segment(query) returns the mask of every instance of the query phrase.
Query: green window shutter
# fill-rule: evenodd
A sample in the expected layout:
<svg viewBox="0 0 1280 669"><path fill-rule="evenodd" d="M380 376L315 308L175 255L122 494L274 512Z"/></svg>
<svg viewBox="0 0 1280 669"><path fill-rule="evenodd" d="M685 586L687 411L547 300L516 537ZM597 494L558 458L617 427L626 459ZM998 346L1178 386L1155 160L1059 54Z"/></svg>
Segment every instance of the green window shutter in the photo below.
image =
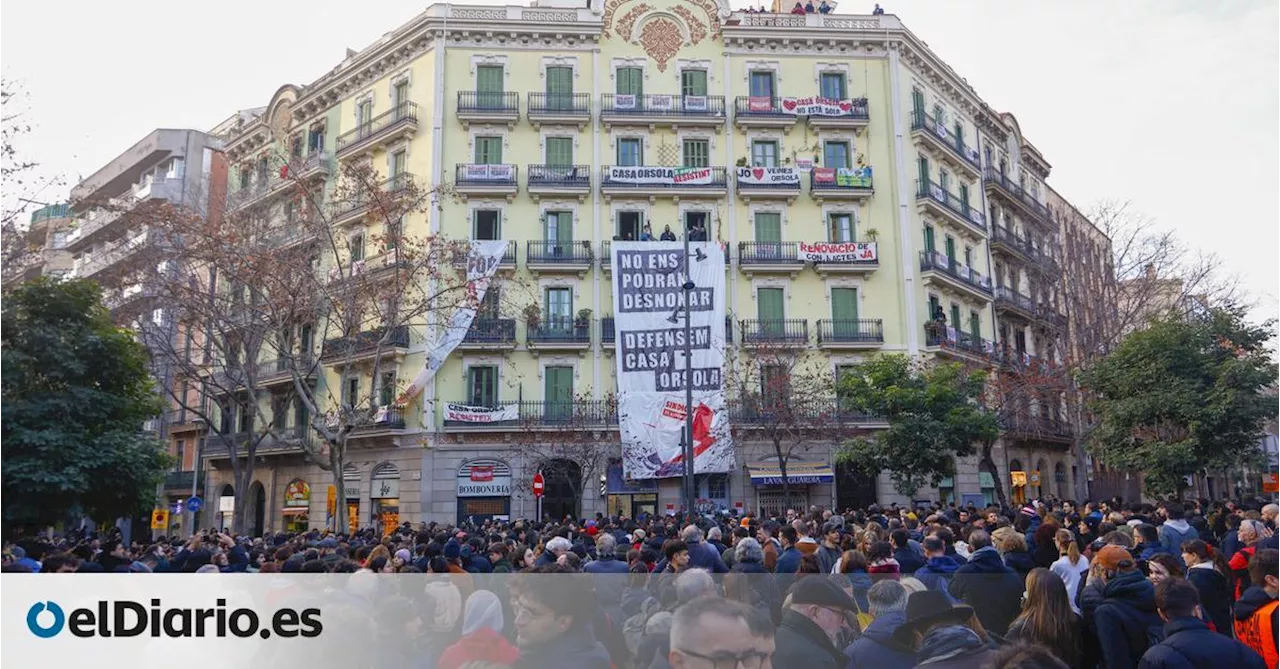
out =
<svg viewBox="0 0 1280 669"><path fill-rule="evenodd" d="M781 217L780 213L774 212L756 212L755 217L755 237L757 242L781 242Z"/></svg>
<svg viewBox="0 0 1280 669"><path fill-rule="evenodd" d="M962 330L962 323L960 313L960 309L958 305L952 304L950 308L951 313L949 325L957 330Z"/></svg>
<svg viewBox="0 0 1280 669"><path fill-rule="evenodd" d="M964 127L960 122L956 122L954 126L955 144L962 152L964 148Z"/></svg>
<svg viewBox="0 0 1280 669"><path fill-rule="evenodd" d="M485 65L483 66L478 66L476 78L477 86L477 92L482 93L499 93L503 92L503 76L504 72L502 66Z"/></svg>
<svg viewBox="0 0 1280 669"><path fill-rule="evenodd" d="M826 142L824 146L823 166L831 168L850 168L849 154L850 152L848 142Z"/></svg>
<svg viewBox="0 0 1280 669"><path fill-rule="evenodd" d="M475 140L475 163L480 164L501 164L503 150L501 137L477 137Z"/></svg>
<svg viewBox="0 0 1280 669"><path fill-rule="evenodd" d="M548 67L546 71L546 93L551 96L572 95L573 91L573 71L572 67L555 66L553 67Z"/></svg>
<svg viewBox="0 0 1280 669"><path fill-rule="evenodd" d="M638 96L643 94L643 70L640 68L619 68L616 73L616 93L620 95L636 95Z"/></svg>
<svg viewBox="0 0 1280 669"><path fill-rule="evenodd" d="M496 402L496 368L492 367L481 366L468 368L468 375L467 379L468 395L467 401L472 405L490 407L494 406Z"/></svg>
<svg viewBox="0 0 1280 669"><path fill-rule="evenodd" d="M572 216L571 212L555 211L547 211L544 217L544 239L562 243L572 243Z"/></svg>
<svg viewBox="0 0 1280 669"><path fill-rule="evenodd" d="M853 216L846 213L830 213L828 224L829 242L848 243L854 242L854 238L855 234Z"/></svg>
<svg viewBox="0 0 1280 669"><path fill-rule="evenodd" d="M569 330L572 326L572 299L571 288L547 288L545 295L545 327L556 330Z"/></svg>
<svg viewBox="0 0 1280 669"><path fill-rule="evenodd" d="M546 140L546 165L556 167L570 167L573 163L573 142L572 138L564 137L548 137Z"/></svg>
<svg viewBox="0 0 1280 669"><path fill-rule="evenodd" d="M926 225L924 228L924 242L925 250L931 254L936 250L935 239L935 232L933 226Z"/></svg>
<svg viewBox="0 0 1280 669"><path fill-rule="evenodd" d="M974 340L975 345L981 341L980 316L975 312L970 312L970 332Z"/></svg>
<svg viewBox="0 0 1280 669"><path fill-rule="evenodd" d="M853 288L831 288L832 320L836 321L838 326L842 321L848 324L858 319L857 290Z"/></svg>
<svg viewBox="0 0 1280 669"><path fill-rule="evenodd" d="M920 182L920 186L921 192L927 192L930 181L929 168L929 163L927 158L920 156L918 159L918 178Z"/></svg>
<svg viewBox="0 0 1280 669"><path fill-rule="evenodd" d="M961 184L959 187L959 199L962 208L967 212L969 207L969 189L967 185Z"/></svg>
<svg viewBox="0 0 1280 669"><path fill-rule="evenodd" d="M785 318L784 311L784 290L780 288L760 288L757 295L758 309L758 317L763 321L770 321L779 322L777 327L781 327L781 321Z"/></svg>
<svg viewBox="0 0 1280 669"><path fill-rule="evenodd" d="M834 99L845 99L846 95L846 82L843 73L822 73L820 77L820 93L822 97Z"/></svg>
<svg viewBox="0 0 1280 669"><path fill-rule="evenodd" d="M707 96L707 72L704 70L684 70L681 75L681 83L682 95L689 96Z"/></svg>
<svg viewBox="0 0 1280 669"><path fill-rule="evenodd" d="M928 319L933 320L939 312L941 308L939 299L935 296L929 296L928 315Z"/></svg>
<svg viewBox="0 0 1280 669"><path fill-rule="evenodd" d="M774 76L772 71L750 72L749 87L749 92L752 97L766 97L773 98L775 95L774 82Z"/></svg>
<svg viewBox="0 0 1280 669"><path fill-rule="evenodd" d="M565 418L572 415L573 393L573 368L568 366L549 366L544 369L544 394L546 413L550 416Z"/></svg>
<svg viewBox="0 0 1280 669"><path fill-rule="evenodd" d="M684 167L705 167L709 166L709 145L707 140L684 140L682 144Z"/></svg>
<svg viewBox="0 0 1280 669"><path fill-rule="evenodd" d="M955 259L955 239L949 236L945 238L945 252L952 265L954 265Z"/></svg>
<svg viewBox="0 0 1280 669"><path fill-rule="evenodd" d="M917 89L912 89L912 109L918 120L923 121L925 105L923 93Z"/></svg>

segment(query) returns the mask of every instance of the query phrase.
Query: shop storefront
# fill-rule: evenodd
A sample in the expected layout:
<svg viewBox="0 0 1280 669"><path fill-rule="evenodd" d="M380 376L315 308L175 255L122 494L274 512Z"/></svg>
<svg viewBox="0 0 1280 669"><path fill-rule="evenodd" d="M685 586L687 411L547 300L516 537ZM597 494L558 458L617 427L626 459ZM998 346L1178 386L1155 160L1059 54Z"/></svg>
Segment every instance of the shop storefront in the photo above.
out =
<svg viewBox="0 0 1280 669"><path fill-rule="evenodd" d="M510 466L506 462L496 459L476 459L465 462L459 469L457 476L457 523L468 522L482 523L486 520L510 520L512 485L512 474Z"/></svg>
<svg viewBox="0 0 1280 669"><path fill-rule="evenodd" d="M658 479L630 479L625 477L621 459L610 460L606 470L606 479L605 483L607 512L610 516L625 516L629 518L635 518L642 514L656 515L658 500Z"/></svg>
<svg viewBox="0 0 1280 669"><path fill-rule="evenodd" d="M1026 503L1028 478L1027 473L1021 469L1021 462L1014 460L1010 462L1010 470L1009 472L1012 492L1011 497L1012 502L1020 505Z"/></svg>
<svg viewBox="0 0 1280 669"><path fill-rule="evenodd" d="M748 463L747 468L752 485L756 492L756 510L762 517L782 516L787 509L806 510L810 504L810 486L834 483L834 471L829 464L797 460L789 460L786 466L787 472L785 480L790 491L789 498L785 489L781 468L776 460Z"/></svg>
<svg viewBox="0 0 1280 669"><path fill-rule="evenodd" d="M400 471L393 463L384 463L375 468L371 476L371 493L372 521L375 527L380 528L383 536L390 536L400 524L399 510L400 484Z"/></svg>
<svg viewBox="0 0 1280 669"><path fill-rule="evenodd" d="M311 490L308 482L300 478L296 478L289 482L285 489L282 511L284 528L286 532L306 532L309 528L309 515Z"/></svg>
<svg viewBox="0 0 1280 669"><path fill-rule="evenodd" d="M360 520L360 471L351 465L346 465L343 472L343 494L344 504L343 511L348 533L354 533L359 530Z"/></svg>

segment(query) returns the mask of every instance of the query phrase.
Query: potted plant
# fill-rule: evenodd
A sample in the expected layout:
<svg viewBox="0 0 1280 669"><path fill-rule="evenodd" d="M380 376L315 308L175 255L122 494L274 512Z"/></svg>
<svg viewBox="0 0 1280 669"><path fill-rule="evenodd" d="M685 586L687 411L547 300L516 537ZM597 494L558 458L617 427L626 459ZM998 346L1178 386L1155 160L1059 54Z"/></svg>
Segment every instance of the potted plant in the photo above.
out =
<svg viewBox="0 0 1280 669"><path fill-rule="evenodd" d="M878 235L878 230L875 228L869 228L863 233L869 241L873 243L877 241Z"/></svg>
<svg viewBox="0 0 1280 669"><path fill-rule="evenodd" d="M746 167L748 163L746 157L740 157L735 164L738 167Z"/></svg>
<svg viewBox="0 0 1280 669"><path fill-rule="evenodd" d="M587 308L578 310L574 323L575 334L580 338L584 338L588 335L590 322L593 311Z"/></svg>

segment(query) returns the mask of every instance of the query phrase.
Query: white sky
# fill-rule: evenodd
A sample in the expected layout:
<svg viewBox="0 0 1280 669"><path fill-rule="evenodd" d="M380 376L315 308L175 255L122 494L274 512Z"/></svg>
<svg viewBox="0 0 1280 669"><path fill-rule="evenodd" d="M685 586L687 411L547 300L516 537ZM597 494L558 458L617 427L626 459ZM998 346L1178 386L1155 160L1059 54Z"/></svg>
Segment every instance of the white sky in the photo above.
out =
<svg viewBox="0 0 1280 669"><path fill-rule="evenodd" d="M1026 136L1054 166L1049 183L1084 210L1103 199L1123 199L1188 242L1220 255L1257 300L1257 318L1276 317L1280 237L1280 131L1280 13L1274 0L945 0L890 0L881 3L973 85L993 108L1015 114ZM20 149L49 175L64 174L67 186L42 192L36 199L56 202L69 188L156 127L209 128L239 108L265 105L280 84L307 84L339 63L347 47L362 49L427 6L395 0L313 0L305 4L251 0L227 0L192 4L155 0L113 2L8 0L0 24L0 60L4 78L20 81L28 94L29 119L36 126ZM869 12L873 3L843 0L841 13ZM509 4L474 0L472 4Z"/></svg>

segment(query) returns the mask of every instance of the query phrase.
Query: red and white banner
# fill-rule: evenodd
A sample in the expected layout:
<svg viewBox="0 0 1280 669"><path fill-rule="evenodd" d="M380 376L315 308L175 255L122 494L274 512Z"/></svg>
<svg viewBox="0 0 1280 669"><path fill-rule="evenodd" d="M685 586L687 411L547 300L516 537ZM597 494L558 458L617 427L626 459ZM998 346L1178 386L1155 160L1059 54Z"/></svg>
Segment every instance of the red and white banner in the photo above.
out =
<svg viewBox="0 0 1280 669"><path fill-rule="evenodd" d="M845 99L841 100L814 96L800 98L790 97L780 99L783 113L801 116L825 116L829 117L848 116L864 109L865 101Z"/></svg>
<svg viewBox="0 0 1280 669"><path fill-rule="evenodd" d="M767 96L752 96L748 98L748 110L751 112L769 112L774 111L773 99Z"/></svg>
<svg viewBox="0 0 1280 669"><path fill-rule="evenodd" d="M464 166L464 178L471 180L478 180L509 181L514 179L514 166L503 164L469 164Z"/></svg>
<svg viewBox="0 0 1280 669"><path fill-rule="evenodd" d="M805 262L824 263L870 262L877 260L877 247L875 243L814 243L798 242L798 255L800 260Z"/></svg>
<svg viewBox="0 0 1280 669"><path fill-rule="evenodd" d="M519 419L518 404L509 404L498 407L484 407L472 406L454 403L444 403L444 419L449 421L471 423L492 423L514 421Z"/></svg>
<svg viewBox="0 0 1280 669"><path fill-rule="evenodd" d="M652 166L611 166L608 171L607 180L620 183L680 185L704 185L713 183L713 170L709 168L677 168Z"/></svg>
<svg viewBox="0 0 1280 669"><path fill-rule="evenodd" d="M737 183L741 184L764 185L798 185L800 181L800 174L798 169L794 167L738 167L737 172Z"/></svg>

